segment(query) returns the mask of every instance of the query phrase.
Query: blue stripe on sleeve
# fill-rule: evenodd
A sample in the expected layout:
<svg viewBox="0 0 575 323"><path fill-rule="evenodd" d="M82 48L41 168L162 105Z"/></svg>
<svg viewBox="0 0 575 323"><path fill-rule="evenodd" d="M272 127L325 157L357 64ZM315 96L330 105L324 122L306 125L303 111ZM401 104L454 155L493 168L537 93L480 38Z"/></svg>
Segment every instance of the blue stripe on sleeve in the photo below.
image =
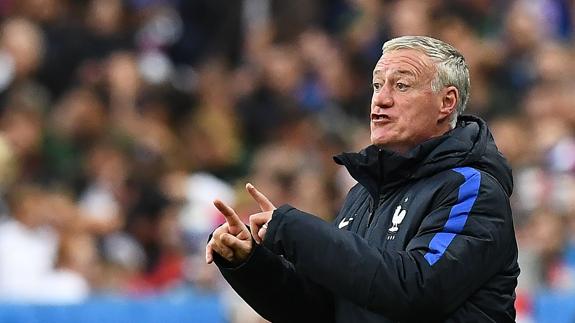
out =
<svg viewBox="0 0 575 323"><path fill-rule="evenodd" d="M457 203L452 207L447 221L444 226L443 231L436 234L431 240L429 244L429 250L424 256L430 265L434 265L441 257L445 252L451 242L457 234L461 232L467 220L470 211L478 195L481 179L480 172L470 167L453 168L453 170L463 175L465 179L464 183L460 186L459 190Z"/></svg>

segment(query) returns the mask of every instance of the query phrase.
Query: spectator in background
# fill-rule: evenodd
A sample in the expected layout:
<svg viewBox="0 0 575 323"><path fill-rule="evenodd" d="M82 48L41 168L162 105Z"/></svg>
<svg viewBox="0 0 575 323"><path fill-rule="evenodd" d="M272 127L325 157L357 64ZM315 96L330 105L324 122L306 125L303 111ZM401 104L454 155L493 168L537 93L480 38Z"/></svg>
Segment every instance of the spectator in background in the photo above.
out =
<svg viewBox="0 0 575 323"><path fill-rule="evenodd" d="M40 154L42 135L42 127L43 123L42 114L39 110L34 107L28 107L10 106L6 108L0 121L0 147L2 147L2 175L0 185L0 190L6 192L12 184L19 180L32 180L34 176L40 176L41 167L37 164Z"/></svg>
<svg viewBox="0 0 575 323"><path fill-rule="evenodd" d="M43 59L45 50L45 45L42 31L36 24L28 20L21 18L13 18L3 22L0 32L0 63L2 66L0 78L0 99L3 104L14 104L14 99L25 97L27 101L38 102L44 103L47 99L47 94L42 85L35 81L35 75Z"/></svg>
<svg viewBox="0 0 575 323"><path fill-rule="evenodd" d="M0 224L0 300L10 302L61 303L80 302L88 297L90 288L81 268L86 269L86 265L78 267L78 256L89 258L91 245L88 240L88 250L81 244L74 246L74 250L86 252L86 254L72 253L70 241L66 241L63 245L61 240L65 233L73 231L76 219L74 213L56 206L55 195L48 193L37 185L21 184L10 189L8 201L12 218ZM58 256L61 249L61 257Z"/></svg>

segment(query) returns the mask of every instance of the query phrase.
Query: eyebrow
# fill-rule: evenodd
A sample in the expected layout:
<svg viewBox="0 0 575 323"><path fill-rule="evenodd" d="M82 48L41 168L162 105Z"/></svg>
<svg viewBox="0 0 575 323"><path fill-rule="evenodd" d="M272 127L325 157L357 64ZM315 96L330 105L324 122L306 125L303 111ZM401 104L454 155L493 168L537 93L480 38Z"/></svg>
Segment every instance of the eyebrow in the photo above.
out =
<svg viewBox="0 0 575 323"><path fill-rule="evenodd" d="M412 71L406 70L396 70L391 73L393 76L393 74L397 74L409 76L413 77L417 76ZM374 70L373 75L374 76L375 76L381 73L381 70L377 69L379 70Z"/></svg>

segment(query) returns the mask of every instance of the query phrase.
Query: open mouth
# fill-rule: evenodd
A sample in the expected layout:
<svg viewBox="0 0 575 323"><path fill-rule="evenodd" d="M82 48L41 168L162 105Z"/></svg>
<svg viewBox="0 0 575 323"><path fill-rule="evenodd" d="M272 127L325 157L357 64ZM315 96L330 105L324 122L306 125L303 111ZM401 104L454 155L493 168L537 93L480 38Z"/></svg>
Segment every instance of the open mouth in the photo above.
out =
<svg viewBox="0 0 575 323"><path fill-rule="evenodd" d="M390 119L388 115L384 114L372 113L371 116L371 121L374 122L384 122L389 120Z"/></svg>

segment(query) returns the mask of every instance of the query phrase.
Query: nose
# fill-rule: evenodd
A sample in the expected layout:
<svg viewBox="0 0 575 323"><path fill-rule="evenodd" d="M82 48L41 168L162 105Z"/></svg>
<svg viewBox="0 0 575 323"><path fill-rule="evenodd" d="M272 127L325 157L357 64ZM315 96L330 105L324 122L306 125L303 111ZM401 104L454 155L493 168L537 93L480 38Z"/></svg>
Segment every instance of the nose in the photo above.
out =
<svg viewBox="0 0 575 323"><path fill-rule="evenodd" d="M394 103L393 98L387 86L383 86L379 91L374 91L372 98L372 105L375 109L375 107L384 108L388 108L392 107Z"/></svg>

